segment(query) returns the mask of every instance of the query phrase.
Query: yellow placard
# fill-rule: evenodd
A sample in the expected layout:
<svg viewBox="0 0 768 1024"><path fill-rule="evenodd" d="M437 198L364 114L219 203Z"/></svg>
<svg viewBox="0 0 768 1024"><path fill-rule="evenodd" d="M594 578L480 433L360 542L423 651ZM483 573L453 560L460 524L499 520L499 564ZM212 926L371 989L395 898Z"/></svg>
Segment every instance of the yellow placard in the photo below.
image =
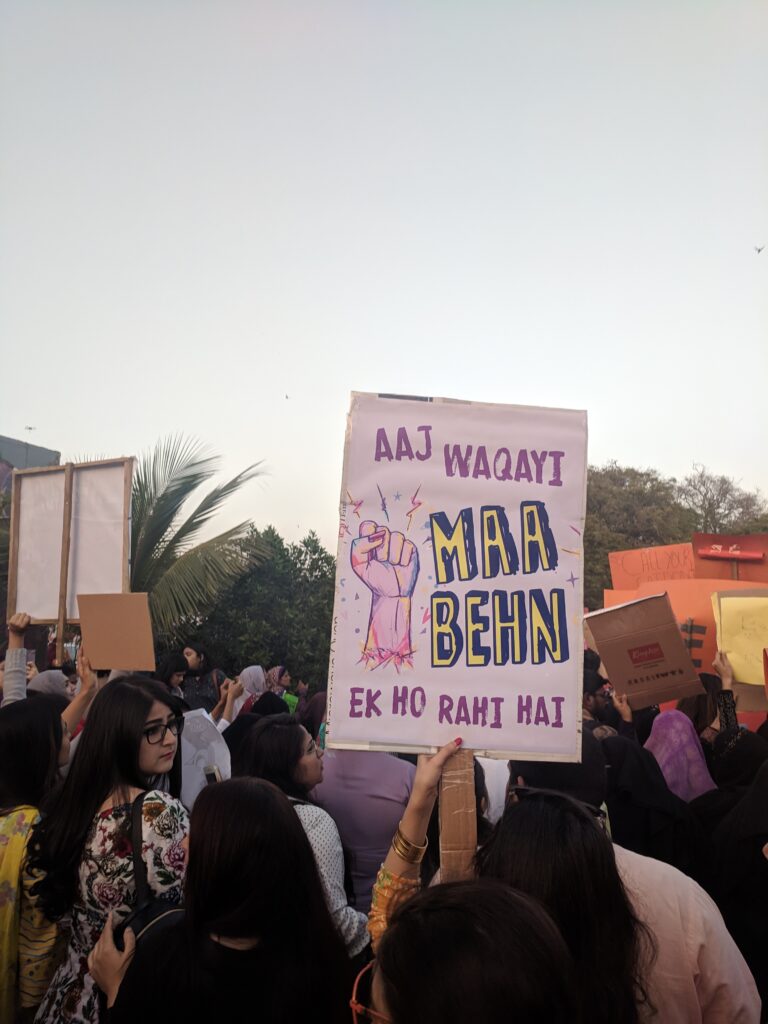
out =
<svg viewBox="0 0 768 1024"><path fill-rule="evenodd" d="M718 631L718 644L727 655L733 668L736 682L764 686L763 650L768 647L768 596L738 596L722 592L713 595L713 604Z"/></svg>

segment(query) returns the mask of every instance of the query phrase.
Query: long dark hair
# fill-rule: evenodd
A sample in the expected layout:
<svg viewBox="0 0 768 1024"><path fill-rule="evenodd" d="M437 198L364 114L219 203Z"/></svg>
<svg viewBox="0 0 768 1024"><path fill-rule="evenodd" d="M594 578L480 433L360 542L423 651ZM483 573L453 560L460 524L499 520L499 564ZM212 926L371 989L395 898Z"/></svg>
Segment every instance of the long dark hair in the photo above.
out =
<svg viewBox="0 0 768 1024"><path fill-rule="evenodd" d="M698 735L702 733L718 716L717 694L722 690L722 681L719 676L709 673L699 673L699 677L703 687L704 691L694 696L683 698L677 702L676 709L682 712L691 720Z"/></svg>
<svg viewBox="0 0 768 1024"><path fill-rule="evenodd" d="M189 672L189 668L187 660L181 652L171 652L164 657L156 673L156 678L170 688L171 679L175 674L182 673L186 676Z"/></svg>
<svg viewBox="0 0 768 1024"><path fill-rule="evenodd" d="M31 844L30 866L44 875L34 889L49 920L58 920L72 907L77 895L78 869L87 837L97 812L111 793L116 792L120 800L127 802L130 787L147 790L159 781L143 774L139 767L139 755L143 729L153 703L158 701L178 715L180 706L163 684L142 676L126 676L108 683L94 698L66 779L55 800L48 800L44 806L45 813L35 828ZM171 795L179 796L181 768L179 745L170 774Z"/></svg>
<svg viewBox="0 0 768 1024"><path fill-rule="evenodd" d="M551 918L536 901L496 881L487 879L438 885L424 890L398 906L377 950L377 969L381 973L387 1009L394 1024L456 1024L467 1021L501 1024L514 1020L531 1024L567 1024L580 1018L572 957Z"/></svg>
<svg viewBox="0 0 768 1024"><path fill-rule="evenodd" d="M38 807L58 783L58 759L63 737L62 719L56 703L42 695L34 700L20 700L0 709L0 814L7 814L13 807L24 805Z"/></svg>
<svg viewBox="0 0 768 1024"><path fill-rule="evenodd" d="M186 669L187 675L204 676L212 670L212 662L208 653L200 644L193 642L185 642L180 653L184 658L183 650L189 648L195 652L200 658L200 666L198 670L191 671L185 657Z"/></svg>
<svg viewBox="0 0 768 1024"><path fill-rule="evenodd" d="M287 798L271 783L251 778L238 778L204 788L198 796L191 814L188 864L185 881L186 920L192 944L210 935L232 938L255 938L275 971L274 983L258 992L259 1009L265 1020L291 1021L305 1018L309 999L319 1008L315 1019L348 1021L348 1001L352 978L344 944L329 913L312 849L299 819ZM301 985L296 984L296 965L301 964Z"/></svg>
<svg viewBox="0 0 768 1024"><path fill-rule="evenodd" d="M294 715L282 714L264 717L248 732L235 754L232 766L233 775L257 777L271 782L287 795L301 800L307 800L308 789L295 779L296 768L304 752L305 731Z"/></svg>
<svg viewBox="0 0 768 1024"><path fill-rule="evenodd" d="M519 802L509 803L489 840L476 854L478 875L496 878L539 899L555 920L576 962L582 1009L597 1024L614 1024L617 1020L631 1024L640 1020L638 1006L650 1005L645 985L645 975L654 955L654 939L635 914L617 870L612 844L588 808L564 794L529 790Z"/></svg>

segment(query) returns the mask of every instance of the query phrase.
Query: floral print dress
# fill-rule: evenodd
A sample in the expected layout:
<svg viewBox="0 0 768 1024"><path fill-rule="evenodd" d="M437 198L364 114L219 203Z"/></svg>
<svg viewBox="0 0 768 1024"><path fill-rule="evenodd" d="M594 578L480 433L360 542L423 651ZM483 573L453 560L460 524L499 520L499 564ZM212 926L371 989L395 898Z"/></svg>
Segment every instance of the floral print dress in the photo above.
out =
<svg viewBox="0 0 768 1024"><path fill-rule="evenodd" d="M79 871L79 894L71 913L68 949L63 962L56 972L35 1019L36 1024L90 1024L100 1021L99 991L87 969L87 958L103 928L110 910L117 924L132 911L136 899L131 842L131 804L124 804L99 813L89 830ZM181 903L185 860L182 842L188 831L188 813L179 801L165 793L154 790L146 794L143 804L142 853L150 889L155 896L174 904Z"/></svg>

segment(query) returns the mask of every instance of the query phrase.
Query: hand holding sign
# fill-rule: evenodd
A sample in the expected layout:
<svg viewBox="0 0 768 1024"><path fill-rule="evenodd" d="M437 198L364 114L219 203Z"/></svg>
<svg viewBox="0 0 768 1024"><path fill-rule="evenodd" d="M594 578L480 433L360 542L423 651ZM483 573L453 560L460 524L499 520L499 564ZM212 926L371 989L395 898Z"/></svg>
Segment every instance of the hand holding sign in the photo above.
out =
<svg viewBox="0 0 768 1024"><path fill-rule="evenodd" d="M412 666L410 627L411 599L419 572L418 552L414 544L398 532L390 532L388 528L368 520L360 524L359 537L352 542L350 556L353 571L371 591L372 598L368 632L363 653L364 660L379 665L393 660L398 670L403 663Z"/></svg>

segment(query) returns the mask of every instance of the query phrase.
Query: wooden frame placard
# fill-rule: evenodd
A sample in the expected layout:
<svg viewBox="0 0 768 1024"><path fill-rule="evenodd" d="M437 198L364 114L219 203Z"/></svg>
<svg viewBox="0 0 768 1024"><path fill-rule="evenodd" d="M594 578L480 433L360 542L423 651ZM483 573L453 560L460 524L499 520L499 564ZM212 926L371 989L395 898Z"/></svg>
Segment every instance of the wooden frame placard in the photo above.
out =
<svg viewBox="0 0 768 1024"><path fill-rule="evenodd" d="M132 481L135 460L132 456L113 459L13 471L7 608L9 617L19 611L27 611L35 623L56 624L59 658L66 623L79 621L76 600L77 591L88 593L130 591L130 526Z"/></svg>

